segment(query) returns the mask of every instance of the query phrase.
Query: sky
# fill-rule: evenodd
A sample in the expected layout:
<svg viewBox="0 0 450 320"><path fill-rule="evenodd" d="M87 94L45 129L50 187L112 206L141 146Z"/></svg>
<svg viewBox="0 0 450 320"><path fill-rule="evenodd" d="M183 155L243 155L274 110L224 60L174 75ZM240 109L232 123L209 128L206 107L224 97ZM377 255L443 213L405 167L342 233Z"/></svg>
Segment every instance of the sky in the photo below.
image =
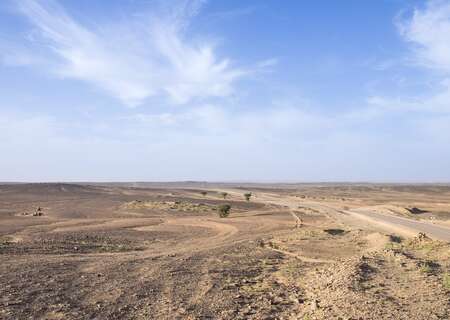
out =
<svg viewBox="0 0 450 320"><path fill-rule="evenodd" d="M6 0L0 2L0 181L235 181L280 182L344 181L351 182L450 182L450 1L368 0L263 1L257 0L162 1L154 0Z"/></svg>

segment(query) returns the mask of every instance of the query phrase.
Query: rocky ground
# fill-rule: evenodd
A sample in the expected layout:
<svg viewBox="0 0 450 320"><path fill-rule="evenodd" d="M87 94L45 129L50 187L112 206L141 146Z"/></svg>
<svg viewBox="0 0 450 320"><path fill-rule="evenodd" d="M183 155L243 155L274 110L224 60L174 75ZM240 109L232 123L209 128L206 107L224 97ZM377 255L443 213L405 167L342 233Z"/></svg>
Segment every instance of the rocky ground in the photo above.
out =
<svg viewBox="0 0 450 320"><path fill-rule="evenodd" d="M0 185L0 319L370 319L450 319L450 245L422 234L409 237L365 223L354 223L337 212L344 207L357 208L372 206L426 207L428 212L443 219L446 206L447 189L418 190L403 187L397 191L389 187L351 190L347 187L284 189L226 189L228 196L223 200L221 188L210 188L206 195L201 189L133 188L125 186L87 186L64 184ZM218 218L216 207L226 203L233 206L229 218ZM246 201L242 194L252 190L252 200ZM22 214L35 211L40 206L42 215Z"/></svg>

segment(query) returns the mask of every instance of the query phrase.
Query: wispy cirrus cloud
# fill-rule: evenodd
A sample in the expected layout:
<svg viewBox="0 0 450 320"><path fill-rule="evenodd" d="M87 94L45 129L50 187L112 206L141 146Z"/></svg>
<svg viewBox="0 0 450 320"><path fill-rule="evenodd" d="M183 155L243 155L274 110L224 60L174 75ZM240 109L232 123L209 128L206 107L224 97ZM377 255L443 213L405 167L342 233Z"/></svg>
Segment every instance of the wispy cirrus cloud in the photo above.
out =
<svg viewBox="0 0 450 320"><path fill-rule="evenodd" d="M242 77L254 71L250 68L235 67L229 58L218 58L213 41L194 41L192 37L187 38L186 33L190 20L198 13L204 1L176 1L164 9L153 8L152 12L134 16L125 22L95 28L84 25L69 15L63 7L55 1L24 0L17 3L18 10L31 22L33 29L31 40L34 46L46 53L38 60L45 69L60 77L76 79L92 84L129 106L141 105L147 98L156 96L167 97L174 103L183 104L195 99L203 99L213 97L226 97L233 93L235 82ZM25 61L29 64L36 59L28 59L22 50L14 55L22 58L15 64Z"/></svg>
<svg viewBox="0 0 450 320"><path fill-rule="evenodd" d="M413 46L414 60L417 64L436 70L440 72L450 73L450 41L449 37L450 31L450 2L439 0L428 0L424 8L420 9L416 8L410 18L405 19L398 21L398 26L400 33L406 41L410 42Z"/></svg>
<svg viewBox="0 0 450 320"><path fill-rule="evenodd" d="M450 2L439 0L429 0L423 7L414 9L409 16L402 15L395 20L400 36L409 46L409 52L407 60L412 63L412 67L419 68L432 79L430 84L415 94L411 93L407 96L400 96L392 97L381 94L369 96L367 110L372 110L374 115L401 112L416 112L434 114L450 114Z"/></svg>

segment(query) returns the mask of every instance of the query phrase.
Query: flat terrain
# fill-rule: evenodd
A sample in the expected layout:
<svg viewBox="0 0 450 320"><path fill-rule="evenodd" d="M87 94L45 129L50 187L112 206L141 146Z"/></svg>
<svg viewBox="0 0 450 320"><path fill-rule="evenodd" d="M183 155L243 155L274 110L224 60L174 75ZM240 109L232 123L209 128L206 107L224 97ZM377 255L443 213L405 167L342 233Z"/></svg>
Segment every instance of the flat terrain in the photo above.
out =
<svg viewBox="0 0 450 320"><path fill-rule="evenodd" d="M450 187L445 185L300 184L286 185L176 183L168 184L0 184L0 319L387 319L450 319ZM217 208L223 204L231 205L230 215L224 219L218 216ZM252 192L251 201L246 201L243 195Z"/></svg>

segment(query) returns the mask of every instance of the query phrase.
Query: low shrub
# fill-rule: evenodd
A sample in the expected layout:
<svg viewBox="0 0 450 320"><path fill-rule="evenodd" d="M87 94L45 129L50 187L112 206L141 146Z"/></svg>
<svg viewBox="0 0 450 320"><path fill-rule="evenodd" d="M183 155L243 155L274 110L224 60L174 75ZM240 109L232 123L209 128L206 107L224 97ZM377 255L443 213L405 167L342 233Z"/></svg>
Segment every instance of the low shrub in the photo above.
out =
<svg viewBox="0 0 450 320"><path fill-rule="evenodd" d="M218 213L221 218L224 218L229 216L231 208L231 205L227 204L223 204L218 206Z"/></svg>

